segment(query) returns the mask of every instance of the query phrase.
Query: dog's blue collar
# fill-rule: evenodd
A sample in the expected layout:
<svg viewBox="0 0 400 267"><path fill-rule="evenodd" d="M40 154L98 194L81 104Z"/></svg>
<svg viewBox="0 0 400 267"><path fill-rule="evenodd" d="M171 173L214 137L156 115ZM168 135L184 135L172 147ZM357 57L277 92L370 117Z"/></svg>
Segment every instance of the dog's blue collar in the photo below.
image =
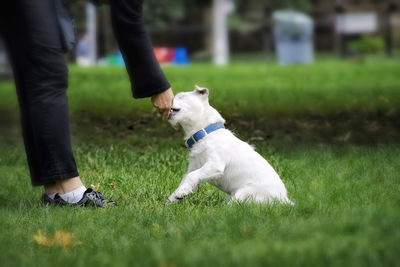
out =
<svg viewBox="0 0 400 267"><path fill-rule="evenodd" d="M188 148L192 148L194 144L203 138L208 134L209 134L214 131L223 128L225 128L224 124L220 122L212 124L211 124L208 126L204 128L203 128L195 133L188 139L186 141L186 145Z"/></svg>

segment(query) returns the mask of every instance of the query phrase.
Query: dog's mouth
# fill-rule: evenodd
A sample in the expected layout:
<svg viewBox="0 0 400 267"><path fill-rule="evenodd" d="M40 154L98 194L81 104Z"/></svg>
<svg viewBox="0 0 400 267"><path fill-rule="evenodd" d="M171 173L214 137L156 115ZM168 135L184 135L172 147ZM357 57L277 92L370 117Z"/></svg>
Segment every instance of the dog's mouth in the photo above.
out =
<svg viewBox="0 0 400 267"><path fill-rule="evenodd" d="M178 108L171 108L169 118L170 118L180 111L182 109Z"/></svg>

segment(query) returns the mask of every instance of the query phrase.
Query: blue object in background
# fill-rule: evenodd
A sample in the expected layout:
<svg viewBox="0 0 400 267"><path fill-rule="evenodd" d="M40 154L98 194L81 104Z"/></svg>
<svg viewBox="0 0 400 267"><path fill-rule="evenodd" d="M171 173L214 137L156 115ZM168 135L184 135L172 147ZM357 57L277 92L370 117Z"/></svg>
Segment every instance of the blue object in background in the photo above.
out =
<svg viewBox="0 0 400 267"><path fill-rule="evenodd" d="M184 47L179 47L175 48L175 59L173 63L179 65L188 65L190 62L187 55L187 49Z"/></svg>
<svg viewBox="0 0 400 267"><path fill-rule="evenodd" d="M120 66L125 66L125 63L121 52L119 51L118 50L117 57L117 65Z"/></svg>

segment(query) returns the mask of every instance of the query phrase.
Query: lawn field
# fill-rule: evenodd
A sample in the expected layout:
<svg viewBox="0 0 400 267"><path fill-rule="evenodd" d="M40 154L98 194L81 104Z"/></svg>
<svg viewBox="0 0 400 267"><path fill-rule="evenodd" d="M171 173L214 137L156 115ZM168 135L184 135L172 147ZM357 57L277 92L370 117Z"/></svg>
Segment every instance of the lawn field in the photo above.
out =
<svg viewBox="0 0 400 267"><path fill-rule="evenodd" d="M106 209L63 208L43 207L40 202L42 188L31 188L18 119L17 97L11 81L0 81L0 266L310 266L400 266L400 61L376 59L360 63L327 59L310 66L281 66L259 63L236 63L223 68L199 63L184 67L165 66L164 70L175 92L192 90L194 83L210 88L210 101L227 120L227 125L237 136L253 145L275 168L284 182L294 206L236 203L227 206L225 194L207 184L178 204L165 205L168 196L178 185L187 167L187 150L184 146L181 132L174 130L153 111L149 99L132 100L127 76L123 68L81 68L70 66L70 87L68 91L74 152L81 176L86 185L96 185L108 197L118 202L118 207Z"/></svg>

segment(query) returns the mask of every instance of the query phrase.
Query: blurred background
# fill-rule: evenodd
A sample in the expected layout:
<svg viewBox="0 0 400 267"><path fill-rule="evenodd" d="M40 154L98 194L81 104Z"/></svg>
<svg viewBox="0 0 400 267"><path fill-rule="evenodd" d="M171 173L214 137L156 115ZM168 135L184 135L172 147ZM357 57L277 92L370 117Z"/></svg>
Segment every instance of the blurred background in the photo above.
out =
<svg viewBox="0 0 400 267"><path fill-rule="evenodd" d="M392 0L245 0L145 0L144 5L144 18L153 42L157 58L160 62L184 65L194 61L211 61L221 66L232 60L255 60L276 61L281 64L302 63L312 63L316 54L331 54L338 57L349 57L360 58L373 54L385 55L389 57L398 57L400 45L400 0ZM68 60L83 65L124 65L112 32L108 5L96 5L83 1L69 1L68 5L76 27L77 46L68 56ZM0 44L0 71L3 75L9 73L4 50Z"/></svg>

